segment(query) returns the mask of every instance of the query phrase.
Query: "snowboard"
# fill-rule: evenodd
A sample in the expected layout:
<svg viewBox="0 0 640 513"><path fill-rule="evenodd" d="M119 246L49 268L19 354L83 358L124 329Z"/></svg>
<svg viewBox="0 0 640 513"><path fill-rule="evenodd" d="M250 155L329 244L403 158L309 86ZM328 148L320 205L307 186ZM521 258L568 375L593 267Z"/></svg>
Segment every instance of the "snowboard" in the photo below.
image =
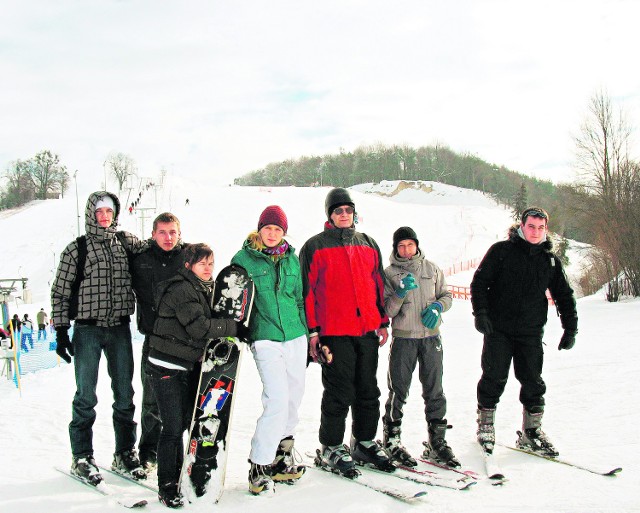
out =
<svg viewBox="0 0 640 513"><path fill-rule="evenodd" d="M209 502L217 502L223 491L229 444L229 430L232 417L236 385L240 367L242 354L241 342L235 338L228 337L211 340L205 349L202 361L201 371L181 477L181 492L191 502L201 497ZM215 281L212 309L214 318L234 319L248 326L254 295L254 284L245 270L238 265L230 265L221 270Z"/></svg>

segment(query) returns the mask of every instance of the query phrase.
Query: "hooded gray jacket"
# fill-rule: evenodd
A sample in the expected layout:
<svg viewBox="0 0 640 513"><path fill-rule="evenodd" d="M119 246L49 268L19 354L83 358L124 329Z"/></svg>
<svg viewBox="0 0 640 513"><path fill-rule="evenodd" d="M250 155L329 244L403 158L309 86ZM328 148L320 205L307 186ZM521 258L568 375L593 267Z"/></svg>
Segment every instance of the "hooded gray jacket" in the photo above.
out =
<svg viewBox="0 0 640 513"><path fill-rule="evenodd" d="M125 247L116 235L116 228L120 211L120 203L116 195L108 192L101 191L90 194L85 209L85 224L87 253L84 269L84 277L80 283L77 320L94 322L99 326L115 326L125 322L134 311L134 297L132 289L127 250L136 253L146 248L146 241L140 241L132 234L122 231ZM73 283L77 275L78 249L77 240L73 240L62 252L56 276L51 290L52 318L56 327L70 326L69 309ZM111 196L115 206L114 218L110 227L104 228L98 225L95 215L95 206L100 197Z"/></svg>
<svg viewBox="0 0 640 513"><path fill-rule="evenodd" d="M390 264L385 270L385 310L388 316L392 318L392 333L393 337L412 338L425 338L439 334L440 320L433 330L427 329L422 323L421 314L427 305L436 301L442 303L444 313L452 307L452 295L448 290L443 272L437 265L427 260L419 249L417 254L410 259L401 258L393 251L390 257ZM404 299L397 296L395 291L399 286L400 280L409 274L413 274L418 288L409 291Z"/></svg>

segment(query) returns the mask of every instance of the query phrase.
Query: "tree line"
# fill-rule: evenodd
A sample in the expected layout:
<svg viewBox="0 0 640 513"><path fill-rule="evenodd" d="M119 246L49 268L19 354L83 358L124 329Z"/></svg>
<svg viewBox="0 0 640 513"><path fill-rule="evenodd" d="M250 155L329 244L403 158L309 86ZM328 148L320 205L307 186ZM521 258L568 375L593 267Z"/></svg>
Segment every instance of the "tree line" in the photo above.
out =
<svg viewBox="0 0 640 513"><path fill-rule="evenodd" d="M57 197L64 194L69 185L70 177L65 166L61 164L59 156L49 150L43 150L31 158L23 160L19 159L9 163L5 171L3 187L0 191L0 208L13 208L35 199L46 199L52 197Z"/></svg>
<svg viewBox="0 0 640 513"><path fill-rule="evenodd" d="M584 230L566 214L566 197L571 186L555 185L549 181L537 179L485 161L475 155L458 153L443 145L416 147L377 144L369 146L361 146L349 152L343 150L338 154L329 154L321 156L302 157L269 164L263 168L250 172L235 180L236 185L281 186L327 186L346 187L363 183L378 183L383 180L414 180L433 181L460 187L479 190L493 197L499 203L515 209L523 193L529 204L544 205L553 217L563 221L557 225L558 233L568 238L589 242L590 232Z"/></svg>
<svg viewBox="0 0 640 513"><path fill-rule="evenodd" d="M590 102L587 116L575 139L578 168L582 174L577 182L556 185L549 181L537 179L485 161L475 155L457 153L446 146L439 144L415 148L405 145L388 145L378 144L358 147L354 150L319 156L308 156L272 163L237 178L234 184L258 186L327 186L346 187L363 183L378 183L383 180L434 181L465 188L480 190L513 210L515 220L527 205L543 206L552 217L554 231L561 237L558 249L566 248L566 238L594 244L590 268L586 270L580 285L588 295L607 283L607 299L617 301L622 293L640 297L640 164L629 155L632 131L622 112L616 114L609 96L602 91L595 94Z"/></svg>

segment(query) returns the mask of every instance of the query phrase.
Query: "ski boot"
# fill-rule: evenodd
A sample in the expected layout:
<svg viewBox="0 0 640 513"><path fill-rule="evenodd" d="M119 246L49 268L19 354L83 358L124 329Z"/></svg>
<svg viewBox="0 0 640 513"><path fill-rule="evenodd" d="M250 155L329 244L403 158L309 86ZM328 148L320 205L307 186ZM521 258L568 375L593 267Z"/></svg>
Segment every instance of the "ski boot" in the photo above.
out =
<svg viewBox="0 0 640 513"><path fill-rule="evenodd" d="M271 465L262 465L254 463L249 460L250 465L250 469L248 477L249 483L249 490L251 494L256 495L262 494L269 491L274 492L274 482L272 478L272 470Z"/></svg>
<svg viewBox="0 0 640 513"><path fill-rule="evenodd" d="M383 446L389 455L392 463L409 467L417 467L417 460L411 456L401 442L401 429L399 423L390 423L384 425L384 429Z"/></svg>
<svg viewBox="0 0 640 513"><path fill-rule="evenodd" d="M393 472L397 469L391 462L389 454L379 444L372 440L366 441L358 441L352 436L351 443L351 455L354 461L361 465L369 465L386 472Z"/></svg>
<svg viewBox="0 0 640 513"><path fill-rule="evenodd" d="M91 485L96 486L103 481L103 477L100 472L92 455L89 455L81 457L73 457L70 473Z"/></svg>
<svg viewBox="0 0 640 513"><path fill-rule="evenodd" d="M167 483L159 486L158 494L158 498L161 503L168 507L173 509L177 508L181 508L184 504L183 495L179 491L177 483Z"/></svg>
<svg viewBox="0 0 640 513"><path fill-rule="evenodd" d="M114 459L111 468L116 472L123 474L129 475L136 480L144 480L147 478L147 474L141 465L135 449L131 449L114 454Z"/></svg>
<svg viewBox="0 0 640 513"><path fill-rule="evenodd" d="M552 443L542 429L541 424L543 412L539 412L533 413L526 410L523 410L523 427L522 431L517 431L518 435L516 446L521 449L538 453L551 457L556 457L560 454L555 448Z"/></svg>
<svg viewBox="0 0 640 513"><path fill-rule="evenodd" d="M343 444L338 445L330 446L323 445L321 450L317 450L317 455L314 461L317 466L352 479L361 474L355 467L355 464L347 446Z"/></svg>
<svg viewBox="0 0 640 513"><path fill-rule="evenodd" d="M272 479L276 482L283 482L287 484L293 484L302 477L306 469L305 465L300 465L296 464L294 456L294 438L291 436L281 440L272 466Z"/></svg>
<svg viewBox="0 0 640 513"><path fill-rule="evenodd" d="M491 454L493 451L495 444L495 427L494 425L496 408L486 408L478 407L477 411L478 415L477 424L478 424L477 437L478 442L482 447L486 453Z"/></svg>
<svg viewBox="0 0 640 513"><path fill-rule="evenodd" d="M429 442L423 442L424 447L423 456L427 459L434 461L439 464L447 466L451 468L459 468L461 465L459 461L455 456L452 450L445 440L446 431L448 427L446 419L434 420L430 421L428 426Z"/></svg>

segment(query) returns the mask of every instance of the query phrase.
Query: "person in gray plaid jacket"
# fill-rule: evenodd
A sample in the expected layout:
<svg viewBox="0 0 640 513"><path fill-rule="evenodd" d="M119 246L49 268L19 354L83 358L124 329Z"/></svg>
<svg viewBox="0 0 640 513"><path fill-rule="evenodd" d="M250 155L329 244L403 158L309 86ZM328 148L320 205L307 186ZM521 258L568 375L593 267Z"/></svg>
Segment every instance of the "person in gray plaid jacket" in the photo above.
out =
<svg viewBox="0 0 640 513"><path fill-rule="evenodd" d="M129 325L130 315L134 313L134 299L129 268L128 253L143 252L147 244L128 232L118 232L116 228L120 209L120 202L115 194L102 191L89 195L85 211L86 236L74 240L63 250L51 292L52 318L56 327L57 343L56 353L69 364L73 355L77 388L72 405L72 419L69 425L69 432L73 459L71 472L91 484L96 485L103 480L93 456L92 429L96 416L95 407L97 403L96 391L100 358L104 350L114 396L113 411L113 422L115 434L115 452L112 468L140 480L146 477L134 448L136 437L132 383L134 368L131 334ZM71 319L75 319L72 341L68 333ZM86 255L82 269L78 265L83 259L82 255Z"/></svg>

